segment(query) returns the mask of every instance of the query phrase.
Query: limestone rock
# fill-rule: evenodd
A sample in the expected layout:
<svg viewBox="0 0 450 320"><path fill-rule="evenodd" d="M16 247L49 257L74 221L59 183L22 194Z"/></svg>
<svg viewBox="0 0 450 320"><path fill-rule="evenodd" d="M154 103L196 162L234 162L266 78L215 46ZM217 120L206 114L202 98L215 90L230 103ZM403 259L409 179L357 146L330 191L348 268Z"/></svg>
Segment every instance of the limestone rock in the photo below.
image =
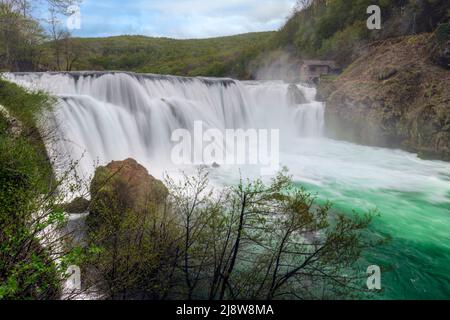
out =
<svg viewBox="0 0 450 320"><path fill-rule="evenodd" d="M436 30L434 34L434 41L433 46L434 46L432 54L432 60L442 67L446 69L450 69L450 23L446 23L440 25Z"/></svg>
<svg viewBox="0 0 450 320"><path fill-rule="evenodd" d="M149 174L146 168L139 164L133 159L127 159L123 161L113 161L106 166L97 168L90 187L91 196L92 200L88 224L92 227L92 222L98 223L108 210L118 210L122 211L124 215L130 211L142 215L150 214L156 212L163 206L168 195L168 191L164 184Z"/></svg>

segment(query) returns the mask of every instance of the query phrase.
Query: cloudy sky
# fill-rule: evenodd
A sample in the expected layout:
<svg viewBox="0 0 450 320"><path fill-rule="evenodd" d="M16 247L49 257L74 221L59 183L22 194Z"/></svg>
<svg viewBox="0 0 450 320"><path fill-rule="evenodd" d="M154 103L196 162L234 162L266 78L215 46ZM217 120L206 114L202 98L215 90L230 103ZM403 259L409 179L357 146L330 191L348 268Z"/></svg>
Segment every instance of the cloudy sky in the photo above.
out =
<svg viewBox="0 0 450 320"><path fill-rule="evenodd" d="M177 38L201 38L228 35L258 31L275 30L282 25L294 4L296 0L135 0L131 1L125 0L84 0L81 6L81 29L74 32L75 36L92 37L128 34L136 34L152 36L161 36Z"/></svg>

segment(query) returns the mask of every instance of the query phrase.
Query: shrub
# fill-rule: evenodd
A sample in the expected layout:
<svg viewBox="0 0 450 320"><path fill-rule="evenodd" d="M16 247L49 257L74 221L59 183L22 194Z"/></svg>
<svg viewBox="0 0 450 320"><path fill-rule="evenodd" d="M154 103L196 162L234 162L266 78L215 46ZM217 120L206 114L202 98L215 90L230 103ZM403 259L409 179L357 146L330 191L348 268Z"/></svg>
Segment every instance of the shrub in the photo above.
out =
<svg viewBox="0 0 450 320"><path fill-rule="evenodd" d="M10 83L0 80L0 104L4 105L15 118L22 122L24 129L20 136L11 137L6 129L7 123L0 115L0 299L58 299L61 293L61 282L65 276L65 266L71 261L70 257L71 250L60 252L65 240L65 234L49 238L49 234L62 229L65 219L59 204L64 195L56 191L61 182L54 178L50 161L45 150L45 146L36 127L36 121L41 110L46 107L50 99L41 93L30 94ZM60 263L54 263L58 259Z"/></svg>

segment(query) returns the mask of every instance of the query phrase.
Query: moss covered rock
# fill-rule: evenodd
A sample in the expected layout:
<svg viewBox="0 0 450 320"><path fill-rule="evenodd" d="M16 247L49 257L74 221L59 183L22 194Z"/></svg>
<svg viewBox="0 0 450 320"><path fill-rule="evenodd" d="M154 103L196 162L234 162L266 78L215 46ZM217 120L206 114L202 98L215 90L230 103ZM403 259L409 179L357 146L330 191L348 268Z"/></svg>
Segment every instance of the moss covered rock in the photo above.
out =
<svg viewBox="0 0 450 320"><path fill-rule="evenodd" d="M79 213L84 213L88 211L90 205L90 201L86 199L81 197L77 197L71 202L65 205L64 206L64 211L68 213L74 214Z"/></svg>
<svg viewBox="0 0 450 320"><path fill-rule="evenodd" d="M158 212L164 204L168 195L168 191L164 184L149 174L146 168L139 164L133 159L127 159L123 161L113 161L106 166L97 168L90 187L91 197L90 215L87 222L90 227L95 227L99 223L107 216L109 211L113 210L117 212L119 210L124 216L128 212L144 215Z"/></svg>

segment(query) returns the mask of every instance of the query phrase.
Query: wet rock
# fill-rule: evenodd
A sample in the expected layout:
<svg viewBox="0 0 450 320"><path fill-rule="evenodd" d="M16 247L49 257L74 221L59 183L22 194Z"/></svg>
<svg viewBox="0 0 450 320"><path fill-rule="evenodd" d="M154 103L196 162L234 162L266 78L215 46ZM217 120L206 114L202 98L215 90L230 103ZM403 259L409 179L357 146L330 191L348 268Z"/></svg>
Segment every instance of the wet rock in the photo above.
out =
<svg viewBox="0 0 450 320"><path fill-rule="evenodd" d="M216 168L214 169L220 168L220 165L218 163L214 162L212 165L212 168Z"/></svg>
<svg viewBox="0 0 450 320"><path fill-rule="evenodd" d="M101 222L102 218L109 209L119 210L125 214L131 211L139 215L143 215L155 213L163 206L168 195L168 191L164 184L149 174L146 168L139 164L133 159L128 159L123 161L113 161L106 166L97 168L90 187L91 197L90 215L88 219L89 226L92 227Z"/></svg>
<svg viewBox="0 0 450 320"><path fill-rule="evenodd" d="M433 62L429 57L434 47L432 34L422 34L384 42L374 46L366 54L349 66L346 71L331 83L322 83L318 88L318 95L327 105L325 116L327 135L331 137L367 145L398 148L417 153L423 158L450 160L450 103L450 90L450 73Z"/></svg>
<svg viewBox="0 0 450 320"><path fill-rule="evenodd" d="M78 197L68 204L67 203L64 207L64 211L67 213L72 214L79 214L88 212L90 204L90 201L82 197Z"/></svg>
<svg viewBox="0 0 450 320"><path fill-rule="evenodd" d="M288 103L291 105L295 105L308 103L308 101L305 97L302 91L294 84L290 84L288 88Z"/></svg>

